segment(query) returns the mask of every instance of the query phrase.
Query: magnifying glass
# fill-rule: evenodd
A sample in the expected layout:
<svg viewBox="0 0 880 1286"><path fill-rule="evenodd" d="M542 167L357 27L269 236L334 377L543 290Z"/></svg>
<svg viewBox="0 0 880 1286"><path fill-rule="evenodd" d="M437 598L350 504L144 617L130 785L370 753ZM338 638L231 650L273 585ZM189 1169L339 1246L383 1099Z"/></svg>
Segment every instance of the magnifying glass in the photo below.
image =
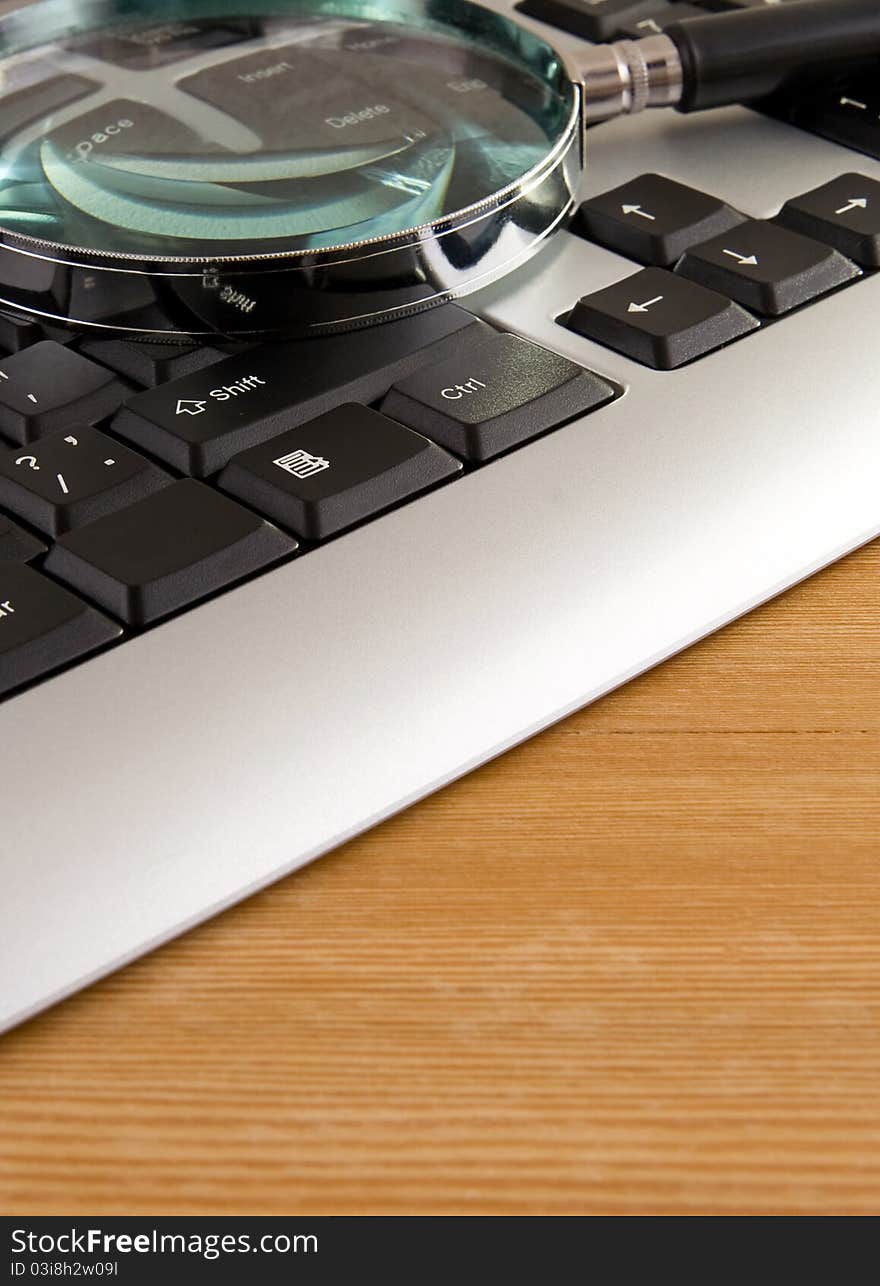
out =
<svg viewBox="0 0 880 1286"><path fill-rule="evenodd" d="M149 336L311 334L367 325L470 293L524 263L573 212L585 154L585 124L614 114L662 103L694 108L755 97L778 86L796 66L880 50L880 22L874 0L823 0L695 20L641 41L585 47L576 65L511 18L465 0L48 0L0 21L0 304L61 322Z"/></svg>

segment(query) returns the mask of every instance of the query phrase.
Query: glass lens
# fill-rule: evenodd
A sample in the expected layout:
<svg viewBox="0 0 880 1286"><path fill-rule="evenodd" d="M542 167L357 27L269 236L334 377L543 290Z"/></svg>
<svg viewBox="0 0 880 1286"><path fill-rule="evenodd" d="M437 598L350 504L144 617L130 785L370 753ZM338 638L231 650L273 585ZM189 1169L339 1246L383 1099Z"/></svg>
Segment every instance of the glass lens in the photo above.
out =
<svg viewBox="0 0 880 1286"><path fill-rule="evenodd" d="M457 0L434 3L286 3L248 12L242 2L143 4L115 0L104 4L49 3L25 10L0 27L0 228L17 236L129 258L245 255L327 248L392 236L474 206L520 180L544 161L565 131L573 108L572 90L550 47L502 17Z"/></svg>

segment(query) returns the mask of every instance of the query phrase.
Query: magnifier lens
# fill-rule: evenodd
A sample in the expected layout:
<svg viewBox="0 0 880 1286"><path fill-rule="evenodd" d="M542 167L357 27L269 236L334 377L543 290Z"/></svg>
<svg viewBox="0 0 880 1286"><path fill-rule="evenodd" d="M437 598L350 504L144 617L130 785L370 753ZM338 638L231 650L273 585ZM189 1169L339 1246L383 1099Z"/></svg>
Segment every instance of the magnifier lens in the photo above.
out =
<svg viewBox="0 0 880 1286"><path fill-rule="evenodd" d="M241 0L163 4L110 1L86 6L52 2L25 10L0 24L0 254L0 290L10 303L35 308L33 273L24 270L21 251L55 265L48 314L125 326L132 284L166 312L171 329L257 330L356 324L387 313L396 290L411 308L473 288L542 235L570 202L568 175L576 132L576 95L550 48L502 17L458 0L376 6L364 3L292 3L246 12ZM487 242L478 254L440 241L477 221ZM217 307L223 289L247 296L257 317ZM86 293L84 268L98 285L89 310L69 297ZM112 282L117 298L108 303L109 271L125 276ZM352 285L367 313L352 314ZM384 261L353 273L362 256Z"/></svg>

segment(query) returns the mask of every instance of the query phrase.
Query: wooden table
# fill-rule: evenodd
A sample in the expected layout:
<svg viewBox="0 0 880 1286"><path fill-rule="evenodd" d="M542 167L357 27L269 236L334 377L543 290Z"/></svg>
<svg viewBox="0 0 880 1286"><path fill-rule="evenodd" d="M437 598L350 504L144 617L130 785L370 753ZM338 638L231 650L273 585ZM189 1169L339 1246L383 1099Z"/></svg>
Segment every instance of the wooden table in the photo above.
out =
<svg viewBox="0 0 880 1286"><path fill-rule="evenodd" d="M875 545L456 785L0 1041L0 1212L68 1214L438 1212L877 1212L880 1191L880 545Z"/></svg>

